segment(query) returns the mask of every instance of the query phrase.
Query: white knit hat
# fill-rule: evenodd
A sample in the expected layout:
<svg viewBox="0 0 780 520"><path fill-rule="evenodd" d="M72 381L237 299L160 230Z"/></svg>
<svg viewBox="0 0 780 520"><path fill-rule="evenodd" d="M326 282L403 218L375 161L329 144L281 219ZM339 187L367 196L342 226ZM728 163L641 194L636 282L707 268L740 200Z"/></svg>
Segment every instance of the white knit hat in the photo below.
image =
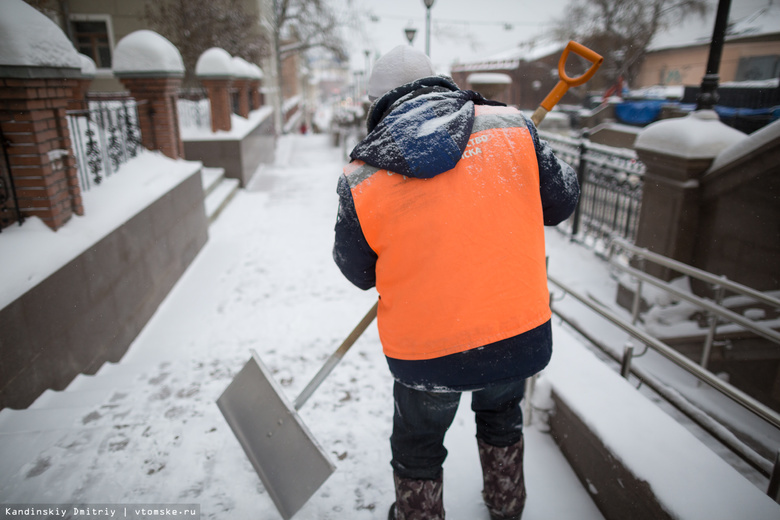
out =
<svg viewBox="0 0 780 520"><path fill-rule="evenodd" d="M426 77L435 75L433 64L425 54L408 45L399 45L384 55L375 63L369 79L368 94L371 100L376 99L391 90L407 83Z"/></svg>

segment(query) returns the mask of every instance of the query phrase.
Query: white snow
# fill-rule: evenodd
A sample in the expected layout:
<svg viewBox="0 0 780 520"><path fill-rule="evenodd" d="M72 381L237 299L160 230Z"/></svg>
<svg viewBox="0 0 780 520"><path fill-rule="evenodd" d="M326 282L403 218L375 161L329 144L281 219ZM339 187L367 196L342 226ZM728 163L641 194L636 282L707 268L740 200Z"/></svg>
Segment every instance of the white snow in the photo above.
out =
<svg viewBox="0 0 780 520"><path fill-rule="evenodd" d="M196 74L201 77L228 77L233 75L232 58L228 52L221 48L213 47L203 52L198 59L196 65Z"/></svg>
<svg viewBox="0 0 780 520"><path fill-rule="evenodd" d="M777 140L780 135L780 120L777 120L754 132L744 139L738 141L722 150L706 173L714 172L733 162L745 157L749 156L754 152L774 140Z"/></svg>
<svg viewBox="0 0 780 520"><path fill-rule="evenodd" d="M511 84L512 80L509 75L500 73L472 73L467 78L467 83L474 85L478 84L482 85L487 84Z"/></svg>
<svg viewBox="0 0 780 520"><path fill-rule="evenodd" d="M334 188L343 162L340 149L329 146L329 136L287 136L279 139L276 165L261 169L247 190L241 190L211 228L209 241L118 365L106 365L97 378L77 378L65 394L46 393L25 416L5 410L3 416L19 417L13 439L29 449L7 454L0 442L0 455L6 463L0 478L0 492L5 502L88 503L198 503L205 518L278 518L275 508L214 402L255 349L291 401L375 301L375 291L361 292L344 279L330 257L338 199ZM537 384L532 423L526 427L526 474L529 496L524 519L602 519L588 495L600 490L582 488L541 421L550 405L549 391L552 387L587 418L622 459L648 480L677 518L722 518L702 497L706 488L713 505L730 496L757 515L739 518L778 518L761 494L694 441L688 433L674 427L620 378L608 373L556 319L554 361ZM295 520L348 519L384 519L393 495L388 439L392 414L392 383L373 323L299 414L339 468L301 511ZM451 454L445 464L445 502L450 520L485 520L489 517L480 500L481 478L474 437L474 425L466 395L445 443ZM137 190L138 175L160 167L133 161L89 195L96 198L87 207L91 228L111 228L105 221L120 222L128 213L125 190ZM592 254L551 229L547 238L552 270L563 270L584 284L615 297L605 268ZM69 228L73 247L89 247L80 237L83 216L56 233L38 229L34 221L2 231L0 247L16 235L14 249L0 252L9 263L24 263L40 246L33 238L42 230L50 242ZM60 428L43 432L47 402L58 397L72 399L70 408L47 417ZM59 242L45 251L53 262L64 263L75 253ZM168 173L140 183L163 194ZM167 160L165 170L193 164ZM16 275L41 277L41 268ZM646 442L664 451L645 453Z"/></svg>
<svg viewBox="0 0 780 520"><path fill-rule="evenodd" d="M191 125L186 126L182 124L181 133L183 141L205 141L228 140L241 140L266 119L272 115L273 111L273 107L269 106L264 106L259 109L251 111L248 118L242 117L234 113L231 114L231 130L212 132L210 127Z"/></svg>
<svg viewBox="0 0 780 520"><path fill-rule="evenodd" d="M87 77L95 77L97 68L96 63L90 57L83 54L79 54L78 56L80 60L81 66L80 68L82 76Z"/></svg>
<svg viewBox="0 0 780 520"><path fill-rule="evenodd" d="M648 483L664 508L676 518L688 519L736 518L775 519L780 511L778 505L758 492L752 484L732 470L726 463L702 444L683 427L630 385L627 381L580 345L571 336L559 334L556 338L554 359L544 373L552 379L552 386L565 402L586 422L617 460L621 461L638 479Z"/></svg>
<svg viewBox="0 0 780 520"><path fill-rule="evenodd" d="M62 30L51 20L31 6L21 0L0 0L0 65L51 67L80 68L81 64L78 53Z"/></svg>
<svg viewBox="0 0 780 520"><path fill-rule="evenodd" d="M55 233L37 218L28 218L22 226L14 225L4 229L0 235L0 254L7 258L0 270L0 308L3 308L79 255L199 169L202 163L170 159L160 153L144 151L133 161L120 166L117 172L103 180L100 186L81 194L86 214L81 217L75 216Z"/></svg>
<svg viewBox="0 0 780 520"><path fill-rule="evenodd" d="M635 143L635 149L640 149L659 152L687 159L714 158L725 148L740 143L747 135L720 122L719 116L712 110L699 110L691 113L684 117L658 121L647 126L638 136Z"/></svg>
<svg viewBox="0 0 780 520"><path fill-rule="evenodd" d="M155 32L143 29L129 34L120 40L116 45L114 52L112 69L117 74L149 73L183 74L185 70L181 55L176 47L167 39Z"/></svg>

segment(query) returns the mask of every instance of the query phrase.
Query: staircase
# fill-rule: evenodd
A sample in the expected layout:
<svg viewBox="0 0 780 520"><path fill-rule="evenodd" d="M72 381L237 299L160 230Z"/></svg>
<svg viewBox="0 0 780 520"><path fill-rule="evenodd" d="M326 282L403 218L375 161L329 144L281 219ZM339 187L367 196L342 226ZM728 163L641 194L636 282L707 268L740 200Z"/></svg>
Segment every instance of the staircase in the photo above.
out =
<svg viewBox="0 0 780 520"><path fill-rule="evenodd" d="M26 503L56 496L58 501L103 503L130 489L151 488L143 494L152 502L165 502L170 489L158 486L165 478L164 468L173 468L192 459L199 446L211 443L219 445L231 436L213 402L234 375L231 367L241 365L232 361L179 360L174 362L105 363L95 375L79 375L62 391L47 390L28 408L23 410L3 409L0 413L0 494L4 503ZM192 439L207 438L208 442Z"/></svg>
<svg viewBox="0 0 780 520"><path fill-rule="evenodd" d="M239 189L239 180L225 177L224 168L219 168L203 167L202 174L206 212L209 222L213 223L218 217L221 212L227 205Z"/></svg>

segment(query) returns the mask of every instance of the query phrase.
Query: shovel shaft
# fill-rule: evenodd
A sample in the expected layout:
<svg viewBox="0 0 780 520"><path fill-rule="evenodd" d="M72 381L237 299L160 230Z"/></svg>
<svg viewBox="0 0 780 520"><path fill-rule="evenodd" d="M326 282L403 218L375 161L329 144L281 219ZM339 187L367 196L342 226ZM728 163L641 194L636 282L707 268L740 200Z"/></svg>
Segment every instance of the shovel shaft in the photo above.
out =
<svg viewBox="0 0 780 520"><path fill-rule="evenodd" d="M332 354L314 377L296 399L293 405L296 411L300 409L340 361L346 353L372 322L377 315L378 301L373 306L334 353Z"/></svg>

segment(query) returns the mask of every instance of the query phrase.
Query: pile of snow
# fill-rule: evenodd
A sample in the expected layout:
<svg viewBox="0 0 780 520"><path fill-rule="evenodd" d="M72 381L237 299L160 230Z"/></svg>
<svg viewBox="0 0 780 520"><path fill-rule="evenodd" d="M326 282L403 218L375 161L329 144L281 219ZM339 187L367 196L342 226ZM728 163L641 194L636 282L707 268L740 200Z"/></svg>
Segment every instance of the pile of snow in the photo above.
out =
<svg viewBox="0 0 780 520"><path fill-rule="evenodd" d="M48 67L81 68L81 61L78 53L68 38L54 22L22 0L3 0L0 21L0 65Z"/></svg>
<svg viewBox="0 0 780 520"><path fill-rule="evenodd" d="M80 67L82 76L87 77L95 77L97 68L96 63L90 57L83 54L78 55L82 67Z"/></svg>
<svg viewBox="0 0 780 520"><path fill-rule="evenodd" d="M649 125L637 138L634 149L659 152L687 159L710 159L715 157L725 148L739 143L747 137L745 134L726 125L721 122L716 112L712 110L701 110L690 113L687 117L662 120Z"/></svg>
<svg viewBox="0 0 780 520"><path fill-rule="evenodd" d="M262 70L255 64L249 62L240 57L232 57L228 52L221 48L213 47L203 52L199 58L196 65L196 73L199 77L212 78L227 78L234 77L256 79L262 79L263 75Z"/></svg>
<svg viewBox="0 0 780 520"><path fill-rule="evenodd" d="M182 75L185 70L181 55L176 47L167 39L155 32L148 30L140 30L129 34L120 40L115 49L114 53L113 70L117 75L141 73L145 74L154 73L161 73L167 75Z"/></svg>
<svg viewBox="0 0 780 520"><path fill-rule="evenodd" d="M213 47L203 52L196 63L196 75L200 77L229 77L233 75L232 58L228 52L221 48Z"/></svg>
<svg viewBox="0 0 780 520"><path fill-rule="evenodd" d="M136 215L200 169L202 163L170 159L158 152L143 151L138 157L119 167L115 174L104 179L99 188L81 193L86 215L74 217L55 233L36 217L27 219L23 226L16 225L3 229L0 245L0 254L4 259L0 275L0 310L8 305Z"/></svg>
<svg viewBox="0 0 780 520"><path fill-rule="evenodd" d="M509 75L500 73L472 73L467 78L467 82L472 85L478 85L497 84L506 85L511 84L512 80Z"/></svg>

